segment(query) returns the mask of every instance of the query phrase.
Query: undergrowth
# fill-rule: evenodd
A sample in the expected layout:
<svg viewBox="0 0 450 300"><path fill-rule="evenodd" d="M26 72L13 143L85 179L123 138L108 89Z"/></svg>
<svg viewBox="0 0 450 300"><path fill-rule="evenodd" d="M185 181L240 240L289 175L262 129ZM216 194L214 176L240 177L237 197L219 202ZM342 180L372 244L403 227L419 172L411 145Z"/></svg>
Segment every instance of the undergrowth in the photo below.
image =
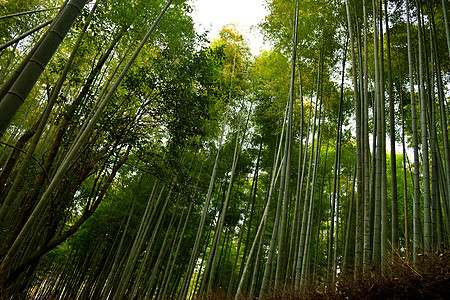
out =
<svg viewBox="0 0 450 300"><path fill-rule="evenodd" d="M340 275L334 289L320 287L312 283L307 284L305 289L301 292L288 288L281 290L276 290L265 296L264 299L271 300L294 299L387 299L450 299L450 249L441 249L438 251L428 255L421 255L418 263L415 267L410 262L399 259L392 261L386 262L388 270L385 275L376 275L374 271L368 272L359 278L355 278L351 275ZM208 299L227 299L226 294L218 292L209 294L204 298ZM255 299L257 298L243 297L241 299Z"/></svg>

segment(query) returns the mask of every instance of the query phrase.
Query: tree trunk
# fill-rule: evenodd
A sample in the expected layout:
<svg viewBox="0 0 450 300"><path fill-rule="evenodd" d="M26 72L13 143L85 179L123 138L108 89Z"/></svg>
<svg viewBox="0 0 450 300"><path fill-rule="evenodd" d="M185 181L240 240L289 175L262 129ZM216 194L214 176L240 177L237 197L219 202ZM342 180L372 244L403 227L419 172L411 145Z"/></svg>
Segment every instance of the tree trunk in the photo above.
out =
<svg viewBox="0 0 450 300"><path fill-rule="evenodd" d="M407 8L407 27L408 49L409 76L411 103L412 124L413 136L414 165L414 199L413 212L414 216L413 229L414 234L413 237L413 263L417 264L418 260L418 256L420 249L420 198L419 175L419 159L418 148L417 125L417 118L416 113L414 88L413 71L412 51L410 27L410 17L409 12L408 1L406 6Z"/></svg>
<svg viewBox="0 0 450 300"><path fill-rule="evenodd" d="M205 289L206 280L208 280L208 290L212 289L212 284L216 267L217 251L217 247L221 238L222 231L229 200L231 196L231 193L234 181L234 177L236 172L236 168L245 138L247 129L248 122L251 112L250 110L249 112L247 120L242 137L240 139L240 128L238 128L232 165L228 188L226 194L215 232L213 241L205 270L203 277L202 283L200 289L200 295L205 292L204 287Z"/></svg>
<svg viewBox="0 0 450 300"><path fill-rule="evenodd" d="M60 16L40 44L38 48L5 96L0 103L0 138L4 133L21 105L26 99L46 66L59 46L87 2L87 0L71 0L62 10Z"/></svg>
<svg viewBox="0 0 450 300"><path fill-rule="evenodd" d="M169 0L168 2L145 36L120 74L106 96L101 101L92 119L85 121L89 122L81 135L79 140L69 152L66 157L57 170L50 184L42 196L40 200L27 221L2 262L6 270L10 268L9 264L14 258L22 242L29 234L35 222L48 203L52 194L58 186L67 170L71 165L83 143L85 141L92 130L104 108L111 98L130 68L132 64L154 30L173 0ZM28 73L23 71L16 82L20 82L20 77ZM4 100L0 103L0 107L6 101L8 96L6 96ZM16 83L11 89L12 92L15 92ZM79 1L73 0L70 2L77 2ZM85 3L86 1L78 0ZM0 108L0 112L4 111ZM8 95L12 93L9 91Z"/></svg>
<svg viewBox="0 0 450 300"><path fill-rule="evenodd" d="M279 203L277 203L277 213L275 217L273 230L270 243L266 265L264 271L263 279L260 290L259 297L263 297L267 292L270 282L270 276L272 269L273 258L275 250L276 236L276 231L278 230L278 226L275 225L279 216ZM273 191L277 182L278 176L279 175L278 171L281 171L282 167L278 168L278 164L281 152L281 148L283 143L284 129L284 125L286 120L287 110L286 108L285 116L282 123L282 131L280 135L280 139L278 151L277 151L273 169L271 183L269 187L268 199L268 203L270 203ZM267 221L267 217L266 212L263 217L265 219L264 226ZM265 209L268 211L268 204ZM250 254L249 257L247 261L251 260L250 259ZM261 238L263 242L263 235ZM238 287L238 293L240 290Z"/></svg>
<svg viewBox="0 0 450 300"><path fill-rule="evenodd" d="M355 276L358 277L362 270L363 246L363 192L362 163L361 126L361 101L358 93L357 72L357 66L354 45L355 44L354 39L352 26L350 9L348 0L346 0L346 8L351 51L352 59L353 83L355 110L356 132L356 151L357 173L357 190L356 213L356 233L355 240L356 244L355 251Z"/></svg>
<svg viewBox="0 0 450 300"><path fill-rule="evenodd" d="M431 213L430 184L429 163L428 140L427 115L427 102L425 96L424 70L423 61L422 36L422 25L419 2L416 0L416 4L418 11L418 48L419 70L419 86L420 108L421 137L423 161L422 159L423 168L423 198L424 208L423 212L424 218L424 249L427 254L431 249Z"/></svg>
<svg viewBox="0 0 450 300"><path fill-rule="evenodd" d="M192 275L197 259L197 254L199 247L202 235L203 235L205 222L208 212L209 206L211 199L216 176L218 164L219 157L224 137L226 122L227 118L225 116L222 129L219 143L214 165L212 172L205 202L203 207L201 219L198 227L193 249L190 258L187 270L183 282L180 293L180 298L186 298L190 284Z"/></svg>
<svg viewBox="0 0 450 300"><path fill-rule="evenodd" d="M26 155L10 189L6 198L0 209L0 225L10 210L11 204L17 199L17 195L25 173L27 171L35 150L54 105L58 97L64 82L81 43L83 37L89 25L98 2L95 3L75 43L70 56L60 77L57 84L54 89L48 103L44 113L39 120L39 125L34 134Z"/></svg>
<svg viewBox="0 0 450 300"><path fill-rule="evenodd" d="M389 88L389 106L390 128L391 167L391 199L392 203L391 205L392 227L391 234L393 257L395 252L399 251L399 231L398 210L397 187L397 175L396 160L395 137L395 121L394 98L393 92L392 69L391 61L390 42L390 34L389 23L388 10L387 8L389 0L385 0L386 35L387 53L388 78Z"/></svg>
<svg viewBox="0 0 450 300"><path fill-rule="evenodd" d="M284 286L286 277L288 253L287 252L287 237L286 233L287 215L288 206L290 201L290 182L291 164L292 142L293 103L294 101L295 79L295 73L297 46L298 11L298 3L296 0L294 8L294 15L291 60L291 69L290 84L288 104L288 112L285 147L282 174L280 185L279 198L283 197L283 203L279 237L278 244L277 267L276 272L275 288L280 288Z"/></svg>

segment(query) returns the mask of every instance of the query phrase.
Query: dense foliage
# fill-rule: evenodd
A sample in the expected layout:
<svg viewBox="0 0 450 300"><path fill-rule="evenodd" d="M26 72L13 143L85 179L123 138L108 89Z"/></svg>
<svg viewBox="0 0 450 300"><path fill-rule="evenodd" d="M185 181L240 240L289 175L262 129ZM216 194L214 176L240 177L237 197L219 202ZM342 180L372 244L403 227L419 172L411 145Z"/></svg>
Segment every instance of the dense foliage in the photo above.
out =
<svg viewBox="0 0 450 300"><path fill-rule="evenodd" d="M450 52L449 1L265 0L269 15L258 26L273 48L253 57L246 39L235 25L225 25L212 42L196 32L191 14L195 1L173 0L105 1L2 1L0 10L0 148L0 298L124 299L216 297L236 298L357 297L376 286L374 297L382 295L393 280L402 285L426 277L423 297L442 292L442 282L448 282L448 250L450 239L450 165L448 109ZM428 258L437 273L425 267Z"/></svg>

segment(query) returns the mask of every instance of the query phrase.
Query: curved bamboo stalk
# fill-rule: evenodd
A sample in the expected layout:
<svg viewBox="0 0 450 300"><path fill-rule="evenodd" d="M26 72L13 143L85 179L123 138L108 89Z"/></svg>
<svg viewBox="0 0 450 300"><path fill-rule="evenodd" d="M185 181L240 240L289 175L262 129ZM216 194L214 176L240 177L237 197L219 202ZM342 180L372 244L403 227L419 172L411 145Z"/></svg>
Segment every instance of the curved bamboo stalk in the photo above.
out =
<svg viewBox="0 0 450 300"><path fill-rule="evenodd" d="M101 101L94 115L90 120L85 120L88 124L81 135L79 140L69 153L67 154L65 159L61 164L55 174L50 184L42 196L39 202L35 208L5 257L2 263L7 271L10 266L9 265L17 253L23 241L30 232L35 222L50 200L51 196L59 184L62 178L72 163L83 143L90 134L106 105L113 96L115 92L141 50L156 27L164 14L169 7L173 0L169 0L137 48L107 94ZM0 103L0 106L3 104L6 98ZM19 80L24 73L22 72L18 80Z"/></svg>

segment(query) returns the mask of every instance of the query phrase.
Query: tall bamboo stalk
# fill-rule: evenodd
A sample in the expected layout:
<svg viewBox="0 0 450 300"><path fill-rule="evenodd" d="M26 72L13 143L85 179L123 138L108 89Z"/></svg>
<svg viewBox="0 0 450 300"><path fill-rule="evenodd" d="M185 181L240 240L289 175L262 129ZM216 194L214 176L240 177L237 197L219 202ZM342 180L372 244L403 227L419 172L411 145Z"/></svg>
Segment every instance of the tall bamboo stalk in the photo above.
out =
<svg viewBox="0 0 450 300"><path fill-rule="evenodd" d="M419 72L419 86L420 108L420 118L421 132L422 152L423 158L422 162L423 166L423 195L424 199L423 202L424 208L423 213L424 217L424 250L427 252L431 250L431 210L430 187L430 166L429 162L428 137L427 114L427 106L424 76L423 50L422 41L422 25L419 1L416 0L416 4L418 13L418 50Z"/></svg>
<svg viewBox="0 0 450 300"><path fill-rule="evenodd" d="M361 132L361 102L358 91L357 72L357 66L355 50L355 44L350 11L349 1L346 0L346 6L348 30L350 42L352 62L353 80L353 94L355 106L356 136L356 146L357 178L357 190L356 213L356 229L355 244L356 242L355 251L355 276L358 276L362 270L363 246L363 217L364 219L363 198L362 157Z"/></svg>
<svg viewBox="0 0 450 300"><path fill-rule="evenodd" d="M413 221L413 262L416 263L418 262L418 256L420 249L420 198L419 175L419 159L418 148L417 125L417 120L415 98L414 87L413 70L412 51L410 23L409 1L406 2L407 14L407 28L408 50L409 74L410 93L411 101L412 126L413 134L414 167L414 180Z"/></svg>
<svg viewBox="0 0 450 300"><path fill-rule="evenodd" d="M50 31L46 35L35 52L0 103L0 138L4 134L9 125L19 108L25 101L46 66L60 45L87 2L87 0L71 0L67 5L63 7L58 18Z"/></svg>

